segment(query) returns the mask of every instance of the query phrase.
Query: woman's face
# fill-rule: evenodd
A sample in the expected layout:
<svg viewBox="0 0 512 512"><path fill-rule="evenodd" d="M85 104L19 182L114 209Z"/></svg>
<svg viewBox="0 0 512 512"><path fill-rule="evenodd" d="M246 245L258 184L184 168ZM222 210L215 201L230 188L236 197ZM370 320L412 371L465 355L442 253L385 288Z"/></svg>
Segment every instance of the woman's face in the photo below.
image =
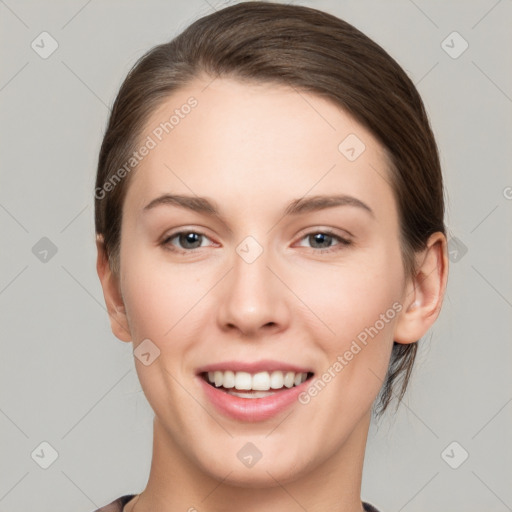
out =
<svg viewBox="0 0 512 512"><path fill-rule="evenodd" d="M342 110L318 96L275 85L250 85L223 78L210 82L197 80L171 97L152 116L141 139L148 149L135 170L124 202L120 253L121 269L120 287L135 351L136 365L142 388L155 413L160 435L160 447L199 472L240 485L260 485L291 480L360 446L367 433L371 407L385 378L400 310L407 296L399 243L399 221L384 153L375 138ZM207 372L221 387L206 383ZM303 383L304 374L314 375Z"/></svg>

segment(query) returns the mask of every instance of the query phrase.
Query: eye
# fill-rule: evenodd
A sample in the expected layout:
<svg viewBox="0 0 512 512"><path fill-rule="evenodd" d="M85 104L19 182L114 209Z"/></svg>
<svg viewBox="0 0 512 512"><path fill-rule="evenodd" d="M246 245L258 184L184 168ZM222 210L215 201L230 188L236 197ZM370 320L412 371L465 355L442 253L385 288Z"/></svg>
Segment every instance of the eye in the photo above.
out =
<svg viewBox="0 0 512 512"><path fill-rule="evenodd" d="M352 241L342 237L329 230L323 230L319 231L311 232L304 236L301 240L307 240L311 245L313 249L320 249L314 252L334 252L352 244ZM338 242L334 244L334 246L332 242Z"/></svg>
<svg viewBox="0 0 512 512"><path fill-rule="evenodd" d="M191 230L186 231L182 231L171 234L162 241L161 245L170 250L171 250L183 253L188 252L193 252L195 249L209 245L207 244L203 244L204 241L210 239L203 233L198 232ZM172 242L176 239L176 243Z"/></svg>
<svg viewBox="0 0 512 512"><path fill-rule="evenodd" d="M181 253L189 253L206 246L211 245L205 242L210 239L203 233L191 230L185 230L173 233L165 237L161 243L167 250L175 251ZM352 241L344 238L336 234L330 230L312 231L304 236L300 240L307 240L311 245L311 249L316 249L315 252L334 252L352 244Z"/></svg>

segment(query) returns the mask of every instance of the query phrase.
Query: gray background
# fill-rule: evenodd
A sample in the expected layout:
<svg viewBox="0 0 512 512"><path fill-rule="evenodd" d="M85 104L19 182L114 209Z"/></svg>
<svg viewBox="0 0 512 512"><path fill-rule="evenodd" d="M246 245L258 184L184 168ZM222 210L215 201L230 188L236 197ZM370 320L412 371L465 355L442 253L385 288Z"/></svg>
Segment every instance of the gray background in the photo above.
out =
<svg viewBox="0 0 512 512"><path fill-rule="evenodd" d="M194 19L228 3L208 1L30 1L0 0L1 46L0 99L2 106L0 215L2 234L0 293L1 322L0 395L0 512L35 510L88 512L123 494L140 492L145 487L151 459L152 415L136 377L131 346L112 336L95 267L93 200L95 165L109 108L129 67L151 46L169 40ZM323 9L349 21L383 46L406 70L417 85L427 107L439 145L447 188L447 223L450 232L451 264L448 289L441 317L421 344L421 352L403 405L370 429L361 496L385 512L414 511L487 512L512 510L512 414L511 329L512 307L511 250L512 202L511 143L512 83L512 4L511 0L447 1L320 1L294 2ZM45 30L58 42L58 49L44 60L30 45ZM445 38L456 30L469 45L465 53L453 58L463 47L462 39ZM39 465L51 462L51 450L40 443L48 442L59 455L46 470ZM41 252L47 246L50 239L58 252Z"/></svg>

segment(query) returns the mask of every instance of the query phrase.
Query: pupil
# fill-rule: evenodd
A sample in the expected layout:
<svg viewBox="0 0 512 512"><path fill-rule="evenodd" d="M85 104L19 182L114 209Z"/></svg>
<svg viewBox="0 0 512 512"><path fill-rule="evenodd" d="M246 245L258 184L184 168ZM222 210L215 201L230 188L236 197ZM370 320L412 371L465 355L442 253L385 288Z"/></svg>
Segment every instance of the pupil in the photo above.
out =
<svg viewBox="0 0 512 512"><path fill-rule="evenodd" d="M319 233L314 235L313 236L315 240L315 243L320 243L321 245L323 241L324 245L327 240L327 246L329 246L328 242L329 242L330 235L322 234L323 233Z"/></svg>
<svg viewBox="0 0 512 512"><path fill-rule="evenodd" d="M197 243L198 239L200 235L196 233L187 233L186 235L182 235L181 237L181 241L184 241L185 246L188 247L187 244L192 244Z"/></svg>

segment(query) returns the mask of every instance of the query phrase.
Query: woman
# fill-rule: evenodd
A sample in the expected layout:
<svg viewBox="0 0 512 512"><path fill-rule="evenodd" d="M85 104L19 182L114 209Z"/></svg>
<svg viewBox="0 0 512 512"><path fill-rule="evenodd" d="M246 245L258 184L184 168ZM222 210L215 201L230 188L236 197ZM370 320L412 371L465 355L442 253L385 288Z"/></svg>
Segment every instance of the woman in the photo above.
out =
<svg viewBox="0 0 512 512"><path fill-rule="evenodd" d="M99 510L133 512L192 510L340 511L349 512L378 510L360 497L364 453L373 405L381 415L395 393L401 400L413 365L418 342L438 317L446 287L448 266L444 220L443 183L436 144L421 99L407 75L385 51L348 23L316 9L262 2L242 2L199 19L169 43L152 48L131 70L116 98L100 152L95 194L98 271L115 336L133 344L136 367L143 391L155 413L152 463L148 483L142 494L123 496Z"/></svg>

